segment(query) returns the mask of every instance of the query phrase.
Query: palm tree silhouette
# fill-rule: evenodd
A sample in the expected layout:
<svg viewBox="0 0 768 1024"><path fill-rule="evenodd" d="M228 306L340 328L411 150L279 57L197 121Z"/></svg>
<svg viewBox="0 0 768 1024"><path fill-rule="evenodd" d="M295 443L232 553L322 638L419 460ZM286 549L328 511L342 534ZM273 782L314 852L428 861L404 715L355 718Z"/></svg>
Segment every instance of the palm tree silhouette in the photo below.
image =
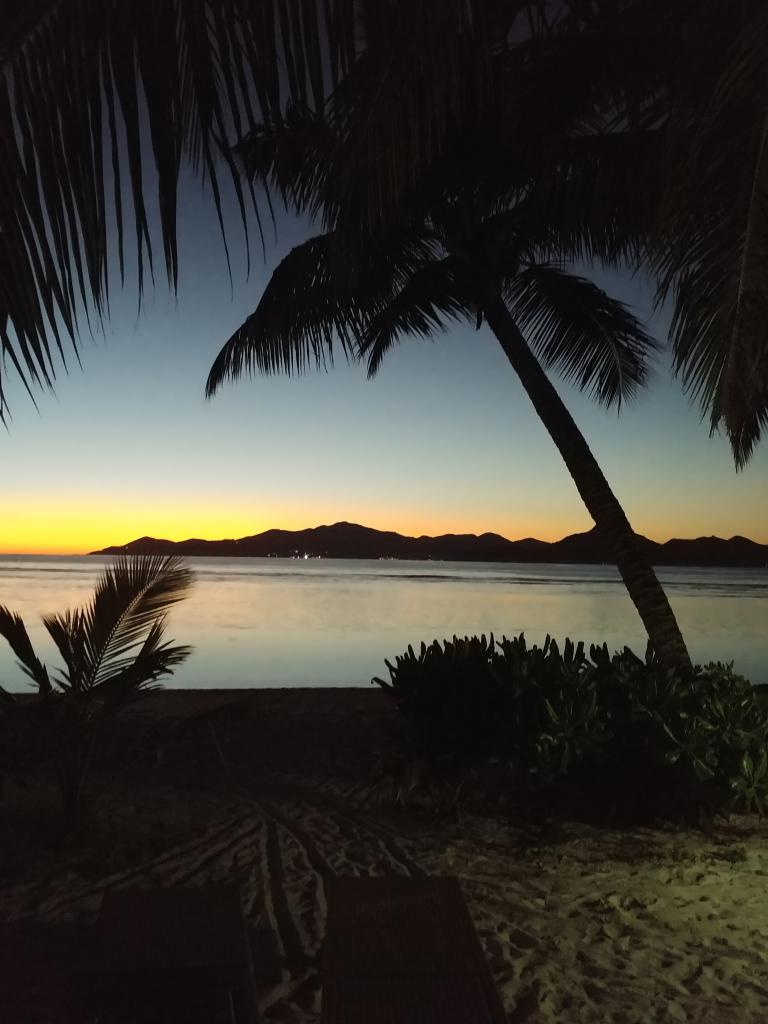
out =
<svg viewBox="0 0 768 1024"><path fill-rule="evenodd" d="M690 660L674 614L626 516L570 413L544 371L555 370L607 407L632 398L647 379L647 360L657 346L629 310L590 282L544 256L553 247L564 259L585 253L615 259L630 243L619 232L558 220L562 204L556 194L550 197L550 217L541 216L539 192L523 173L515 190L499 192L494 179L493 142L486 144L481 178L459 162L444 162L405 205L399 231L364 238L356 228L355 203L364 201L365 181L339 180L336 156L341 152L331 128L308 111L292 110L286 121L264 126L241 148L250 173L272 181L296 208L329 211L340 226L297 247L277 266L254 312L224 346L212 366L205 390L210 398L224 381L253 371L294 373L332 358L335 343L351 358L366 359L369 374L375 374L392 345L403 335L429 336L451 321L464 319L489 325L562 456L592 518L609 545L626 586L660 658L671 668L690 667ZM342 164L354 168L354 159L345 151ZM304 159L311 138L312 160ZM458 151L467 152L464 137Z"/></svg>
<svg viewBox="0 0 768 1024"><path fill-rule="evenodd" d="M188 657L192 648L163 641L167 611L187 595L195 577L178 556L119 557L97 580L93 600L84 607L42 619L62 658L65 666L53 677L36 655L21 617L0 605L0 635L8 641L22 670L37 686L37 701L20 703L0 687L0 707L3 716L12 716L28 739L28 745L43 757L53 757L66 819L71 822L85 810L84 788L103 726L129 704L141 697Z"/></svg>
<svg viewBox="0 0 768 1024"><path fill-rule="evenodd" d="M654 160L625 166L628 216L650 199L643 261L657 274L660 298L669 297L674 313L672 339L682 383L716 427L725 425L738 466L744 465L768 420L768 337L765 330L768 213L767 98L763 70L768 44L768 7L761 3L733 4L724 17L722 0L627 0L608 4L570 0L550 5L534 0L262 0L13 0L0 6L0 413L6 398L6 369L14 368L25 387L50 384L84 317L105 315L114 278L135 270L140 291L146 275L157 275L157 240L171 287L177 280L176 191L182 167L202 176L221 214L221 189L231 183L246 227L249 200L230 149L261 121L284 114L287 99L322 112L332 91L339 128L365 137L362 166L371 180L364 215L366 229L399 219L403 195L441 153L446 135L486 114L503 96L540 112L546 127L548 96L587 100L598 123L609 116L614 130L634 126L654 140ZM609 159L596 174L596 191L616 174ZM269 216L268 204L257 203L257 216ZM157 226L148 211L156 204L160 214Z"/></svg>

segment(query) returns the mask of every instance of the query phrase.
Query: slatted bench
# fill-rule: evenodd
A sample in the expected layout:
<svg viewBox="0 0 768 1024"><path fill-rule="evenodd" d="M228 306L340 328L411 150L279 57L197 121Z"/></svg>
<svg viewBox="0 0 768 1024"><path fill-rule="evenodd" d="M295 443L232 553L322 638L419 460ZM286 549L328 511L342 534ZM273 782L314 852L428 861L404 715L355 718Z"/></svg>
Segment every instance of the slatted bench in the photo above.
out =
<svg viewBox="0 0 768 1024"><path fill-rule="evenodd" d="M115 890L105 893L97 925L100 947L92 968L99 1024L150 1023L252 1024L256 1017L252 960L238 887L234 885L210 885L200 887L145 890Z"/></svg>
<svg viewBox="0 0 768 1024"><path fill-rule="evenodd" d="M322 1024L507 1024L507 1020L456 877L417 878L389 876L330 879L328 891L328 917L323 957Z"/></svg>

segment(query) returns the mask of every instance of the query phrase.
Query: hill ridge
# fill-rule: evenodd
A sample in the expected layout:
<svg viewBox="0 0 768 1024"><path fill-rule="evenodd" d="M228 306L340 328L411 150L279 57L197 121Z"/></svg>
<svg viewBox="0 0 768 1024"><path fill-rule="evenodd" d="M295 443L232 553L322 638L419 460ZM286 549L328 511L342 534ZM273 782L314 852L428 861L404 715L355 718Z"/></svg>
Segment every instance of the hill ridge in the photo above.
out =
<svg viewBox="0 0 768 1024"><path fill-rule="evenodd" d="M240 538L213 540L193 538L178 542L145 536L123 545L113 545L89 554L177 554L191 556L300 557L468 561L533 562L573 564L600 564L612 562L609 549L597 528L581 533L570 534L558 541L548 542L529 537L513 541L491 532L480 534L452 534L412 537L392 531L382 531L346 521L294 531L275 528ZM768 568L768 546L740 536L725 539L716 537L673 538L661 544L640 536L640 540L650 561L655 565L750 568Z"/></svg>

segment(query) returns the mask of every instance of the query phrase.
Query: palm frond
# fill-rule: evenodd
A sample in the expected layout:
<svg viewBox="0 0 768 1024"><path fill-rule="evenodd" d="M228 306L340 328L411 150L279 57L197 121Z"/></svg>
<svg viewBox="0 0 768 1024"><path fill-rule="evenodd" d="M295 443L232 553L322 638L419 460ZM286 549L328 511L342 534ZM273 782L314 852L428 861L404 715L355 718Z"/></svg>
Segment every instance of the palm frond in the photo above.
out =
<svg viewBox="0 0 768 1024"><path fill-rule="evenodd" d="M664 198L654 254L659 280L659 301L671 298L674 311L672 329L676 368L687 392L709 418L712 431L724 426L738 469L746 463L768 422L768 333L765 326L768 303L768 90L762 70L768 60L768 7L748 4L717 45L711 39L705 55L676 83L665 164L676 169ZM710 21L718 14L707 4Z"/></svg>
<svg viewBox="0 0 768 1024"><path fill-rule="evenodd" d="M0 19L0 36L4 41L0 98L0 264L13 272L3 275L0 303L4 353L25 382L51 384L66 355L59 328L75 343L81 317L102 316L108 303L111 259L116 255L122 276L126 250L135 253L139 292L143 290L146 273L154 274L151 198L145 189L150 166L160 214L159 234L169 283L175 288L177 275L176 192L182 155L207 175L219 207L217 162L225 152L223 126L232 118L217 76L232 77L232 68L217 70L214 57L224 39L216 35L204 2L60 0L29 5L4 5ZM0 370L0 409L6 394L4 375ZM133 240L125 239L126 225L133 219ZM117 252L111 254L108 242L113 229ZM230 182L239 196L240 181L233 175Z"/></svg>
<svg viewBox="0 0 768 1024"><path fill-rule="evenodd" d="M367 358L368 374L370 378L377 373L384 357L402 335L414 335L418 337L429 337L439 330L445 329L447 321L462 319L473 315L473 304L470 298L463 296L461 283L452 272L452 262L448 259L435 263L428 263L411 273L403 285L370 321L360 341L359 354Z"/></svg>
<svg viewBox="0 0 768 1024"><path fill-rule="evenodd" d="M259 118L281 109L281 47L295 50L299 65L292 86L305 96L308 76L320 102L324 86L317 79L326 14L321 3L304 5L298 18L289 0L217 0L42 0L34 4L5 3L0 14L0 316L3 361L0 365L0 413L6 400L5 367L13 366L25 385L50 385L65 360L64 334L76 345L80 319L105 314L116 258L122 279L128 255L134 257L140 295L148 275L154 279L155 248L162 247L168 283L175 289L178 271L176 219L177 187L182 164L191 165L210 188L223 231L222 189L227 183L235 195L247 234L246 207L240 177L229 150L234 139ZM159 224L150 211L157 206Z"/></svg>
<svg viewBox="0 0 768 1024"><path fill-rule="evenodd" d="M360 355L358 346L368 324L415 271L440 251L439 241L426 230L405 226L388 238L372 240L361 250L332 232L317 236L293 249L275 269L254 312L223 347L213 363L206 384L206 396L211 397L226 379L234 380L253 372L299 374L313 366L321 369L333 361L335 344L340 346L345 357L354 360Z"/></svg>
<svg viewBox="0 0 768 1024"><path fill-rule="evenodd" d="M194 574L178 557L148 555L136 557L122 557L104 571L97 584L93 599L82 611L45 617L44 624L64 656L67 667L66 684L73 689L89 691L126 671L136 656L136 647L143 643L147 631L152 632L156 623L172 605L186 596L193 582Z"/></svg>
<svg viewBox="0 0 768 1024"><path fill-rule="evenodd" d="M17 702L13 695L0 686L0 713L5 714L12 713L17 707Z"/></svg>
<svg viewBox="0 0 768 1024"><path fill-rule="evenodd" d="M502 9L483 0L412 3L406 0L385 4L373 2L361 4L362 52L334 91L328 114L343 160L326 179L328 188L324 202L327 227L342 228L348 234L387 234L400 220L403 204L424 173L440 157L445 137L456 125L469 123L474 112L484 105L492 90L491 59L494 49L504 45L509 28L525 9L536 5L525 0L513 0ZM359 201L351 203L346 199L351 189L359 194Z"/></svg>
<svg viewBox="0 0 768 1024"><path fill-rule="evenodd" d="M529 254L535 262L571 262L596 263L621 268L640 266L644 258L649 230L657 214L658 195L664 184L665 168L661 158L664 143L660 133L643 130L616 130L604 125L601 130L577 134L559 141L539 156L530 172L529 183L524 194L514 208L520 234L525 237Z"/></svg>
<svg viewBox="0 0 768 1024"><path fill-rule="evenodd" d="M768 356L765 325L768 321L768 294L763 284L768 268L768 259L764 260L761 276L740 277L738 264L741 242L735 238L732 213L722 215L700 243L701 260L668 282L663 294L672 294L674 310L671 328L676 370L681 376L685 390L708 416L712 432L723 426L729 439L737 469L746 464L768 424Z"/></svg>
<svg viewBox="0 0 768 1024"><path fill-rule="evenodd" d="M272 274L256 309L221 349L210 370L205 389L206 397L212 397L225 379L236 380L244 374L261 373L302 373L310 365L321 367L333 358L334 343L337 339L347 357L352 357L355 332L360 322L360 312L349 285L349 280L334 257L333 236L328 234L315 237L296 247L284 258Z"/></svg>
<svg viewBox="0 0 768 1024"><path fill-rule="evenodd" d="M484 68L490 51L484 0L427 0L381 4L348 0L81 0L12 0L0 7L0 413L7 399L7 370L13 368L25 387L50 386L65 359L69 337L76 353L80 320L99 320L107 310L117 262L121 281L133 261L140 291L156 274L156 251L161 250L168 282L175 288L178 271L176 212L179 173L189 165L210 190L224 234L223 188L235 196L247 242L249 204L231 148L265 119L282 117L287 101L318 111L363 55L367 55L369 91L359 104L347 106L344 121L363 133L370 122L369 99L375 100L374 118L386 121L386 137L377 132L368 148L379 188L370 193L371 205L399 195L413 173L413 160L436 151L449 117L485 88ZM399 118L413 100L422 112L402 131ZM396 110L389 102L394 87Z"/></svg>
<svg viewBox="0 0 768 1024"><path fill-rule="evenodd" d="M649 359L659 347L625 305L609 296L590 281L552 265L531 264L508 281L505 296L513 317L544 367L554 369L581 390L587 391L595 400L607 406L631 399L647 380Z"/></svg>
<svg viewBox="0 0 768 1024"><path fill-rule="evenodd" d="M308 213L313 219L322 211L329 182L335 174L343 174L343 163L337 156L338 141L329 120L323 113L295 103L289 103L284 112L256 125L235 147L235 153L242 165L247 177L277 191L285 203L297 211Z"/></svg>
<svg viewBox="0 0 768 1024"><path fill-rule="evenodd" d="M194 648L186 645L174 645L170 642L162 642L165 630L165 617L161 616L152 625L138 653L125 665L95 685L92 692L94 699L100 700L107 711L112 712L135 700L139 695L157 688L157 681L164 676L172 674L175 667L185 661Z"/></svg>
<svg viewBox="0 0 768 1024"><path fill-rule="evenodd" d="M55 644L64 662L65 669L59 672L55 679L57 686L64 691L75 693L82 691L86 663L85 654L85 640L83 624L83 614L81 609L74 609L61 614L44 617L43 622Z"/></svg>
<svg viewBox="0 0 768 1024"><path fill-rule="evenodd" d="M17 658L21 670L34 681L38 687L40 694L45 695L50 693L52 688L46 667L39 660L35 654L23 621L20 616L12 612L6 607L0 605L0 635L6 639Z"/></svg>

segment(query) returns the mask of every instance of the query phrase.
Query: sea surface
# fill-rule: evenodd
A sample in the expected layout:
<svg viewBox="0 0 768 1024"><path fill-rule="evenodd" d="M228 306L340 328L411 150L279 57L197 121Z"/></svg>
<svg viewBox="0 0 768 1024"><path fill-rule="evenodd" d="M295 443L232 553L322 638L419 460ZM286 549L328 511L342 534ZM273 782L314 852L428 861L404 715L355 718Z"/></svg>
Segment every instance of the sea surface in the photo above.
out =
<svg viewBox="0 0 768 1024"><path fill-rule="evenodd" d="M524 632L529 641L541 642L548 632L560 641L567 636L587 643L606 641L612 650L628 645L640 653L645 651L644 630L614 567L535 564L208 557L188 559L198 578L192 596L171 610L168 636L195 647L190 659L164 682L169 686L189 688L299 686L367 686L374 675L386 675L385 657L391 660L408 645L452 636L493 632L496 637ZM664 568L658 570L695 662L734 661L736 669L755 682L768 682L768 570L739 570ZM40 621L41 614L65 610L88 600L96 578L109 557L16 556L0 556L0 603L21 614L40 657L51 669L61 662ZM20 692L29 687L5 641L0 637L0 686Z"/></svg>

